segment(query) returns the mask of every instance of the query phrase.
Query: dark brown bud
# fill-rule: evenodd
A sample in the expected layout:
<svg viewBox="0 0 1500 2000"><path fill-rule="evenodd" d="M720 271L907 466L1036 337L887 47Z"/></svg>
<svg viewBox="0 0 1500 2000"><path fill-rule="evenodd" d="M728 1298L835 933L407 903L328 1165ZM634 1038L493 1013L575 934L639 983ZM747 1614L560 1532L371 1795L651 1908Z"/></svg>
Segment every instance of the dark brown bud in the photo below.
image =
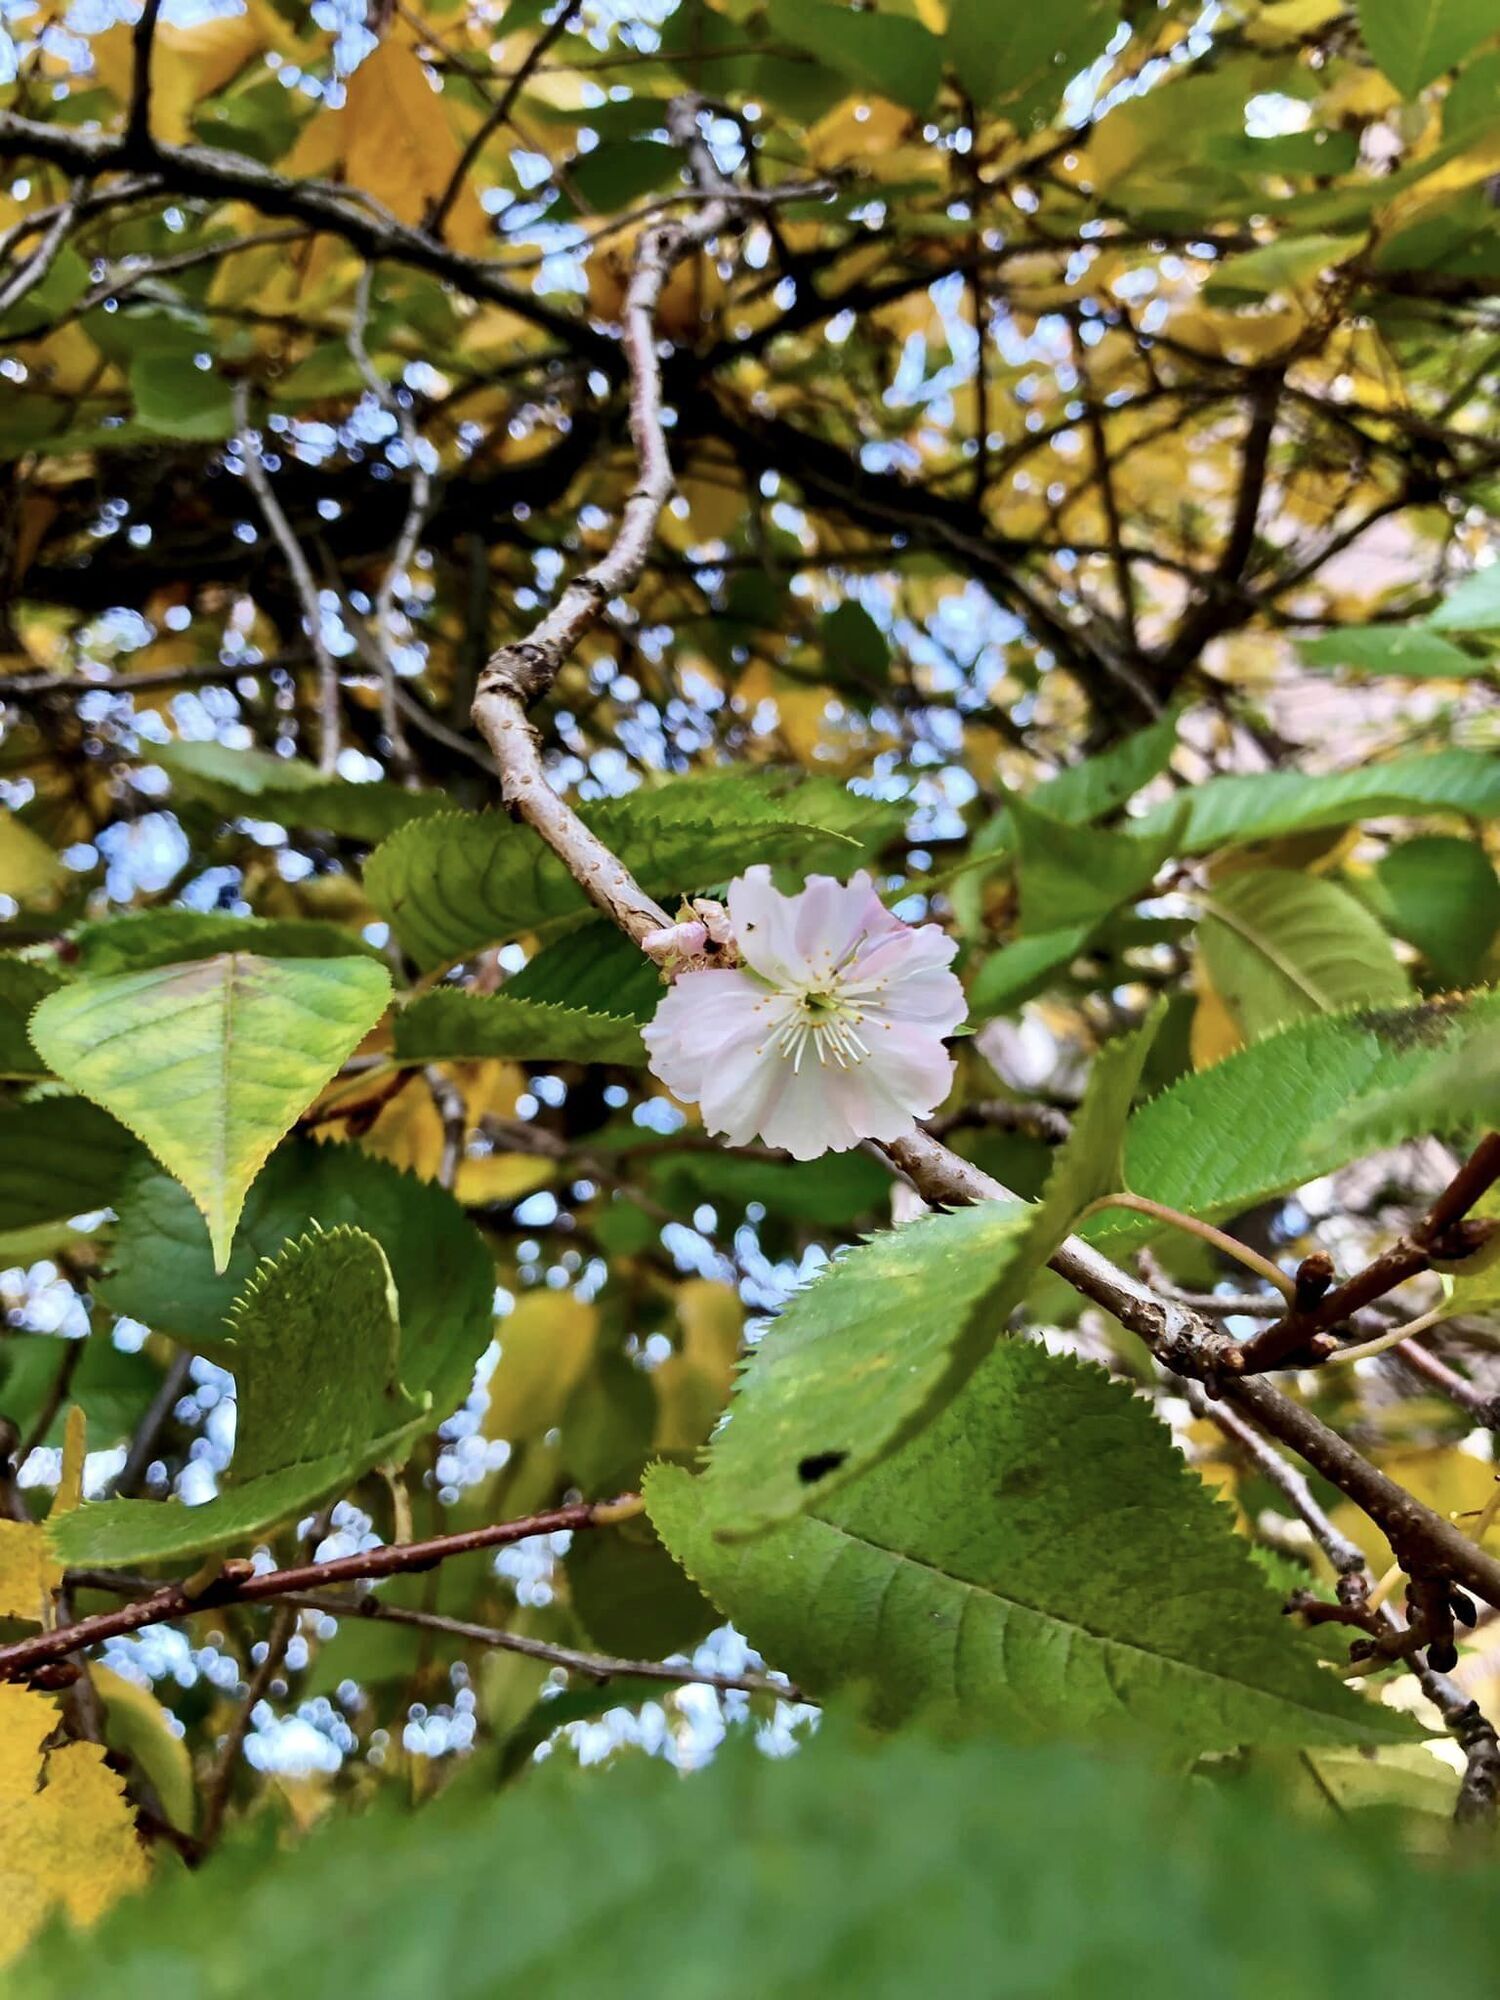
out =
<svg viewBox="0 0 1500 2000"><path fill-rule="evenodd" d="M1299 1312L1310 1311L1330 1288L1336 1275L1333 1260L1326 1251L1317 1250L1305 1257L1299 1265L1295 1274L1294 1309Z"/></svg>

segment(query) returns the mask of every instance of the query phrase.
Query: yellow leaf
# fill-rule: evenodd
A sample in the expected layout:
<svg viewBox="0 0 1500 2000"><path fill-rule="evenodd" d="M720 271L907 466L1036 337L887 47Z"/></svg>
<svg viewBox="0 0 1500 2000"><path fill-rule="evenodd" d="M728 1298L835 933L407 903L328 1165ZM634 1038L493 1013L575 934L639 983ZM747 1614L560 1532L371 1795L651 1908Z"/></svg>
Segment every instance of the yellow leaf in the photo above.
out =
<svg viewBox="0 0 1500 2000"><path fill-rule="evenodd" d="M88 1673L105 1711L105 1736L109 1747L130 1757L154 1790L169 1822L189 1834L195 1824L197 1799L191 1759L185 1740L174 1731L166 1709L149 1689L94 1663Z"/></svg>
<svg viewBox="0 0 1500 2000"><path fill-rule="evenodd" d="M60 1580L60 1572L52 1560L43 1527L39 1523L0 1519L0 1615L46 1626L51 1617L52 1593Z"/></svg>
<svg viewBox="0 0 1500 2000"><path fill-rule="evenodd" d="M0 809L0 894L22 903L36 901L56 891L64 878L65 871L58 856L49 845L8 811Z"/></svg>
<svg viewBox="0 0 1500 2000"><path fill-rule="evenodd" d="M680 1349L653 1371L658 1398L658 1417L654 1447L662 1451L687 1451L704 1442L728 1397L741 1344L744 1310L734 1288L711 1280L693 1279L679 1287L675 1301L682 1338Z"/></svg>
<svg viewBox="0 0 1500 2000"><path fill-rule="evenodd" d="M404 222L417 223L446 189L463 150L448 125L446 109L403 24L397 24L350 77L343 116L346 139L345 170L348 180L372 195ZM492 240L492 230L468 178L445 224L447 240L458 249L479 254Z"/></svg>
<svg viewBox="0 0 1500 2000"><path fill-rule="evenodd" d="M481 1158L467 1158L460 1164L454 1190L459 1201L469 1207L516 1201L548 1184L556 1172L555 1162L524 1154L495 1153Z"/></svg>
<svg viewBox="0 0 1500 2000"><path fill-rule="evenodd" d="M559 1422L573 1390L593 1358L599 1320L594 1308L568 1293L540 1290L522 1294L511 1314L497 1325L501 1354L489 1386L490 1404L483 1423L486 1436L520 1442L540 1437Z"/></svg>
<svg viewBox="0 0 1500 2000"><path fill-rule="evenodd" d="M1199 961L1194 974L1198 997L1189 1032L1189 1047L1194 1069L1201 1070L1212 1066L1242 1047L1243 1038L1238 1025L1217 991L1208 980Z"/></svg>
<svg viewBox="0 0 1500 2000"><path fill-rule="evenodd" d="M1451 1444L1411 1448L1387 1453L1376 1459L1381 1471L1443 1517L1456 1517L1458 1526L1467 1533L1495 1489L1494 1467ZM1376 1576L1384 1573L1394 1560L1388 1541L1363 1512L1349 1503L1342 1503L1332 1512L1335 1523L1364 1551ZM1495 1547L1494 1536L1486 1537L1486 1547Z"/></svg>
<svg viewBox="0 0 1500 2000"><path fill-rule="evenodd" d="M164 22L156 28L152 65L151 124L154 138L178 145L191 137L191 115L196 105L232 79L265 46L261 28L249 12L220 15L183 27ZM92 38L90 46L98 79L123 104L129 100L134 67L131 26L123 22Z"/></svg>
<svg viewBox="0 0 1500 2000"><path fill-rule="evenodd" d="M147 1865L119 1779L107 1767L102 1746L75 1741L43 1754L43 1743L57 1728L59 1717L54 1702L26 1688L0 1684L0 1818L7 1831L0 1859L0 1963L12 1961L58 1906L77 1924L92 1924L123 1895L146 1885Z"/></svg>

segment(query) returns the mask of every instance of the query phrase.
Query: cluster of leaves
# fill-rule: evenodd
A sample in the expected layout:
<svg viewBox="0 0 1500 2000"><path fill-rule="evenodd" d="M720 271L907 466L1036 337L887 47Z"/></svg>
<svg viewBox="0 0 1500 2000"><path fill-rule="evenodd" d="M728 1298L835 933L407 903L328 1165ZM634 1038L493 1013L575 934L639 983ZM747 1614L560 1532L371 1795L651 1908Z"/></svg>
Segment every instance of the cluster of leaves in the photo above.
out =
<svg viewBox="0 0 1500 2000"><path fill-rule="evenodd" d="M0 1955L60 1921L16 1971L17 1992L228 1992L336 1943L350 1990L621 1987L620 1963L797 1992L908 1990L917 1966L987 1964L998 1992L1263 1977L1292 1992L1369 1989L1368 1927L1425 1976L1415 1917L1442 1918L1446 1983L1480 1991L1494 1924L1471 1877L1407 1878L1459 1786L1405 1674L1346 1683L1343 1645L1282 1616L1293 1584L1334 1605L1334 1568L1257 1461L1184 1405L1142 1344L1047 1268L1074 1227L1175 1295L1245 1287L1203 1240L1100 1199L1121 1191L1238 1234L1289 1269L1316 1247L1350 1271L1398 1237L1500 1112L1494 660L1500 569L1476 561L1493 485L1494 19L1471 0L999 7L993 0L679 0L653 29L567 0L336 10L251 1L82 35L22 21L0 120L0 372L8 506L0 651L0 1445L0 1646L117 1603L104 1571L213 1588L221 1561L436 1538L641 1490L646 1508L500 1567L469 1548L380 1584L376 1604L190 1610L191 1670L118 1638L60 1696L0 1685L8 1843ZM761 862L784 884L868 867L899 913L952 931L971 1011L941 1132L1014 1197L893 1225L891 1176L876 1158L722 1150L648 1076L641 1036L662 981L531 829L503 812L466 718L477 675L610 540L636 481L619 315L642 230L691 193L666 107L689 96L716 167L756 205L665 286L657 324L678 488L634 596L610 603L537 712L550 778L626 870L669 909ZM1438 1511L1489 1524L1492 1472L1470 1437L1497 1395L1493 1274L1458 1266L1431 1376L1389 1358L1302 1377L1301 1403ZM696 1711L644 1677L729 1621L795 1687L722 1697L784 1733L792 1694L858 1711L781 1767L738 1745L680 1793L632 1756L606 1776L526 1769L563 1724L702 1749ZM1288 1825L1286 1805L1392 1810L1375 1833ZM420 1724L465 1715L481 1750L440 1763ZM331 1748L316 1776L277 1749L288 1718ZM1375 1523L1337 1511L1379 1574L1392 1556ZM195 1881L162 1879L220 1835L232 1851ZM1459 1671L1494 1712L1483 1628ZM545 1897L496 1894L521 1850ZM233 1381L233 1456L204 1416ZM457 1772L409 1824L395 1803Z"/></svg>

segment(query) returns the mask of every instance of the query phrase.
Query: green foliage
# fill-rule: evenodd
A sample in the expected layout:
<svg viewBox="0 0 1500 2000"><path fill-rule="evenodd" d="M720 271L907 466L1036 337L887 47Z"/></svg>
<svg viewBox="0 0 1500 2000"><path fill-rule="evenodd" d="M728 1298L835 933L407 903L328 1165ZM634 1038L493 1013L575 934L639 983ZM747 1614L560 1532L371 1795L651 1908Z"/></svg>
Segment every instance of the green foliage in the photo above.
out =
<svg viewBox="0 0 1500 2000"><path fill-rule="evenodd" d="M724 1613L817 1699L864 1684L873 1718L886 1728L918 1715L955 1730L987 1725L1019 1738L1155 1733L1186 1754L1241 1742L1337 1742L1402 1737L1407 1725L1345 1691L1287 1631L1278 1601L1204 1488L1184 1467L1167 1434L1128 1390L1096 1369L1017 1340L997 1345L955 1401L908 1444L834 1493L819 1491L809 1512L746 1542L732 1482L659 1466L647 1476L648 1507L667 1545Z"/></svg>
<svg viewBox="0 0 1500 2000"><path fill-rule="evenodd" d="M1362 819L1395 814L1489 817L1500 811L1500 760L1477 752L1452 750L1371 764L1325 776L1281 771L1217 778L1195 787L1188 796L1188 816L1178 849L1189 855L1348 824ZM1158 807L1136 824L1137 835L1158 832L1170 821L1175 805Z"/></svg>
<svg viewBox="0 0 1500 2000"><path fill-rule="evenodd" d="M363 958L272 960L234 951L190 963L80 980L45 998L31 1018L31 1039L54 1071L136 1133L189 1191L208 1223L217 1269L225 1268L246 1192L275 1144L379 1017L391 993L388 973Z"/></svg>
<svg viewBox="0 0 1500 2000"><path fill-rule="evenodd" d="M362 784L324 778L309 764L254 751L230 750L214 742L181 742L152 746L151 756L170 773L175 791L228 817L275 820L294 826L318 828L373 844L408 822L442 813L445 801L432 793L414 793L384 781Z"/></svg>
<svg viewBox="0 0 1500 2000"><path fill-rule="evenodd" d="M54 1520L50 1528L54 1548L64 1562L117 1567L203 1553L242 1541L310 1508L381 1460L399 1460L424 1426L424 1406L401 1386L402 1337L391 1270L376 1240L358 1229L341 1227L305 1237L259 1268L232 1313L225 1359L235 1374L237 1402L236 1449L231 1482L219 1497L199 1507L127 1499L85 1505Z"/></svg>
<svg viewBox="0 0 1500 2000"><path fill-rule="evenodd" d="M1364 1147L1339 1118L1381 1104L1382 1145L1427 1133L1448 1078L1443 1130L1466 1129L1483 1118L1466 1091L1452 1092L1451 1080L1494 1044L1500 1025L1500 994L1484 995L1303 1021L1180 1081L1137 1110L1126 1130L1124 1158L1125 1184L1130 1190L1211 1221L1240 1212L1356 1158ZM1084 1233L1118 1251L1121 1237L1137 1242L1152 1232L1139 1216L1105 1212L1089 1221Z"/></svg>
<svg viewBox="0 0 1500 2000"><path fill-rule="evenodd" d="M1211 981L1247 1039L1255 1039L1305 1015L1341 1012L1360 1004L1398 1006L1410 997L1410 985L1381 926L1353 896L1327 880L1277 868L1233 875L1205 897L1205 914L1199 930L1200 947Z"/></svg>
<svg viewBox="0 0 1500 2000"><path fill-rule="evenodd" d="M43 965L12 957L0 958L0 1076L28 1080L45 1076L47 1071L31 1041L28 1030L29 1016L39 1001L61 984L59 976Z"/></svg>
<svg viewBox="0 0 1500 2000"><path fill-rule="evenodd" d="M114 1200L129 1169L143 1156L141 1147L121 1123L97 1106L79 1098L51 1094L0 1108L0 1232L6 1233L64 1220L105 1207Z"/></svg>
<svg viewBox="0 0 1500 2000"><path fill-rule="evenodd" d="M1119 1186L1119 1141L1151 1040L1150 1026L1100 1054L1084 1106L1038 1206L993 1202L925 1218L849 1251L785 1311L749 1360L709 1459L708 1506L726 1531L749 1535L822 1501L891 1451L950 1401L1004 1329L1007 1317L1088 1201Z"/></svg>
<svg viewBox="0 0 1500 2000"><path fill-rule="evenodd" d="M330 922L268 919L162 908L82 924L72 936L78 972L94 978L212 957L228 951L252 952L263 958L329 958L343 956L379 957L362 939Z"/></svg>
<svg viewBox="0 0 1500 2000"><path fill-rule="evenodd" d="M571 1771L556 1757L511 1796L467 1786L407 1817L390 1810L326 1826L293 1855L265 1840L165 1882L151 1898L123 1903L90 1939L53 1934L12 1977L15 2000L62 2000L107 1978L114 2000L154 2000L166 1984L185 2000L231 1991L249 1963L261 1981L292 1980L328 1949L329 1910L342 1912L331 1992L404 2000L414 1976L439 1983L452 2000L477 2000L520 1980L541 1997L605 1990L629 2000L660 1994L664 1965L683 1993L746 1987L793 1996L900 1996L922 1985L1001 1999L1112 1988L1194 2000L1211 1965L1242 1990L1347 2000L1368 1994L1369 1938L1380 1938L1382 1977L1404 1988L1426 1978L1436 1935L1443 1939L1444 1986L1455 2000L1480 2000L1491 1989L1494 1907L1486 1868L1417 1868L1388 1819L1314 1822L1277 1809L1252 1787L1213 1784L1063 1750L905 1740L868 1746L832 1722L802 1754L781 1763L740 1744L685 1782L658 1763L630 1758L606 1773ZM496 1890L523 1856L532 1889L518 1900Z"/></svg>
<svg viewBox="0 0 1500 2000"><path fill-rule="evenodd" d="M450 989L424 994L398 1015L393 1035L397 1061L425 1063L436 1059L463 1060L489 1057L522 1057L538 1061L605 1062L638 1066L645 1062L645 1051L635 1022L624 1016L514 997L509 991L482 997Z"/></svg>
<svg viewBox="0 0 1500 2000"><path fill-rule="evenodd" d="M401 1304L407 1386L444 1416L463 1398L492 1324L493 1267L485 1246L451 1194L434 1184L420 1182L353 1146L296 1140L279 1147L249 1190L228 1266L217 1272L203 1218L178 1182L146 1163L127 1183L122 1194L113 1268L100 1289L110 1306L218 1358L229 1315L258 1267L308 1227L355 1227L377 1240L388 1262Z"/></svg>
<svg viewBox="0 0 1500 2000"><path fill-rule="evenodd" d="M1299 655L1307 665L1319 668L1349 667L1368 674L1441 679L1464 678L1489 672L1488 665L1434 631L1417 626L1397 625L1336 630L1299 642Z"/></svg>
<svg viewBox="0 0 1500 2000"><path fill-rule="evenodd" d="M1178 845L1182 821L1168 822L1156 836L1144 838L1068 822L1017 798L1011 801L1023 934L1050 936L1075 926L1091 926L1121 905L1142 895Z"/></svg>
<svg viewBox="0 0 1500 2000"><path fill-rule="evenodd" d="M1410 98L1496 32L1494 13L1484 0L1358 0L1359 25L1375 61L1403 94Z"/></svg>
<svg viewBox="0 0 1500 2000"><path fill-rule="evenodd" d="M592 913L582 889L531 830L493 813L409 826L378 847L365 870L365 888L410 957L425 970L448 963L474 951L531 933L551 940ZM890 822L889 809L866 807L846 795L838 806L827 805L816 780L778 800L766 786L727 775L679 781L584 811L593 831L624 861L648 893L667 900L710 888L752 863L796 858L800 867L848 872L863 859L854 828L876 837Z"/></svg>
<svg viewBox="0 0 1500 2000"><path fill-rule="evenodd" d="M1479 977L1500 924L1500 877L1483 851L1472 842L1435 834L1400 843L1384 856L1374 871L1380 909L1391 929L1420 949L1437 979L1453 987L1467 986Z"/></svg>

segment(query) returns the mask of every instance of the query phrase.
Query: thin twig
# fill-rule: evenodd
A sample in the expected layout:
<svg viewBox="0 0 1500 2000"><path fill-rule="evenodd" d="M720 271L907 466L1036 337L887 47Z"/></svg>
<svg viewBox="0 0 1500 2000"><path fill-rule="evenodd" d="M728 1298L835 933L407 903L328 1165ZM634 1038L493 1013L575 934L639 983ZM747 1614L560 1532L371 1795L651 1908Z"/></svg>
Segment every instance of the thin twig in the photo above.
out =
<svg viewBox="0 0 1500 2000"><path fill-rule="evenodd" d="M726 1674L666 1663L590 1653L436 1613L388 1604L370 1596L351 1601L328 1593L298 1595L286 1602L342 1617L354 1616L432 1631L491 1648L505 1650L556 1666L598 1683L629 1676L680 1685L706 1685L720 1690L770 1694L792 1703L806 1698L792 1683L760 1673Z"/></svg>
<svg viewBox="0 0 1500 2000"><path fill-rule="evenodd" d="M38 246L0 289L0 318L6 314L46 278L77 217L83 185L76 184L68 201L58 208L50 225Z"/></svg>
<svg viewBox="0 0 1500 2000"><path fill-rule="evenodd" d="M411 782L415 766L404 732L397 696L398 679L392 649L396 589L410 568L433 504L433 483L424 461L421 438L412 411L373 365L365 340L370 306L373 266L363 266L356 289L355 307L348 334L348 348L373 396L397 422L409 473L409 498L405 517L374 597L373 618L381 693L381 723L386 749L399 776Z"/></svg>
<svg viewBox="0 0 1500 2000"><path fill-rule="evenodd" d="M134 1433L125 1462L114 1484L114 1494L118 1497L130 1497L136 1494L155 1455L157 1440L163 1426L174 1409L188 1382L193 1357L189 1350L182 1348L175 1352L164 1373L158 1389Z"/></svg>
<svg viewBox="0 0 1500 2000"><path fill-rule="evenodd" d="M297 1610L283 1602L275 1609L265 1643L266 1652L254 1671L221 1746L217 1762L205 1788L202 1820L198 1838L206 1850L216 1843L224 1819L241 1751L252 1722L254 1710L262 1701L280 1669L297 1623Z"/></svg>
<svg viewBox="0 0 1500 2000"><path fill-rule="evenodd" d="M51 1426L67 1396L87 1343L86 1338L67 1341L65 1352L41 1407L26 1438L19 1448L16 1459L17 1466L23 1466L31 1453L44 1443Z"/></svg>
<svg viewBox="0 0 1500 2000"><path fill-rule="evenodd" d="M581 8L582 0L569 0L556 17L541 33L508 81L501 95L469 140L455 166L447 184L425 218L424 230L441 239L449 215L476 160L491 137L509 120L522 91L545 56L566 31Z"/></svg>
<svg viewBox="0 0 1500 2000"><path fill-rule="evenodd" d="M319 743L318 768L325 777L335 775L339 756L341 720L339 670L324 636L319 595L307 559L277 499L262 458L259 434L249 424L249 383L242 377L233 387L237 441L246 476L267 525L284 556L302 611L308 640L319 670Z"/></svg>

